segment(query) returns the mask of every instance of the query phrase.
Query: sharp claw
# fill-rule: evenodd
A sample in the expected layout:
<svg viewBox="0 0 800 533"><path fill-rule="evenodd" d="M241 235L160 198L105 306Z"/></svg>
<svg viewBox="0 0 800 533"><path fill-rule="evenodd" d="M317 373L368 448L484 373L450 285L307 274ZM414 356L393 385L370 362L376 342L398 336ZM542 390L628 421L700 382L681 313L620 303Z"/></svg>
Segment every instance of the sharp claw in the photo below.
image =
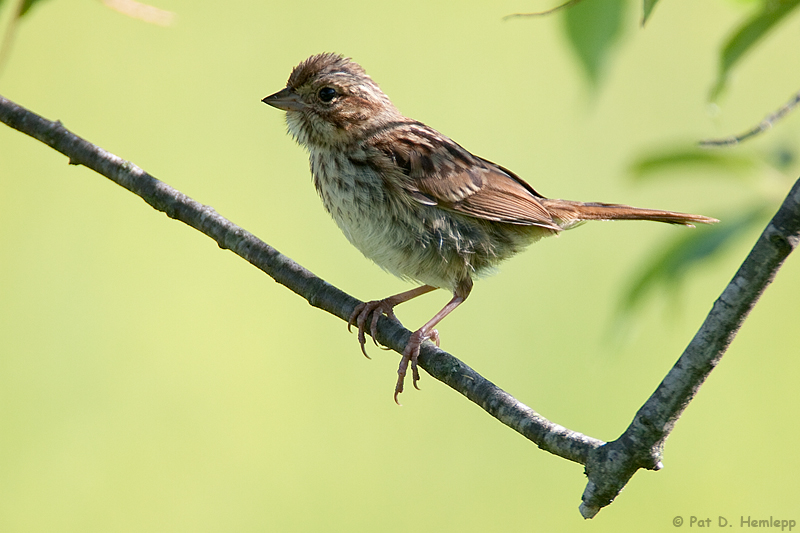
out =
<svg viewBox="0 0 800 533"><path fill-rule="evenodd" d="M409 363L409 359L405 353L404 353L402 357L397 371L398 377L395 389L394 398L396 403L400 405L398 399L398 395L403 392L404 385L404 381L407 369Z"/></svg>
<svg viewBox="0 0 800 533"><path fill-rule="evenodd" d="M367 353L365 347L365 340L360 343L360 347L363 354L367 359L371 359L371 358Z"/></svg>
<svg viewBox="0 0 800 533"><path fill-rule="evenodd" d="M361 303L356 306L350 316L348 322L348 331L351 331L351 327L356 324L355 322L366 304Z"/></svg>
<svg viewBox="0 0 800 533"><path fill-rule="evenodd" d="M401 405L397 396L403 392L403 384L405 373L404 371L403 374L398 376L398 380L396 386L394 394L394 400L397 405ZM398 369L398 375L400 372ZM402 361L401 364L402 367Z"/></svg>
<svg viewBox="0 0 800 533"><path fill-rule="evenodd" d="M398 369L398 379L395 391L395 401L397 401L397 395L402 393L404 381L409 365L411 366L412 382L415 389L420 390L417 384L420 379L420 375L418 369L418 360L421 343L430 337L419 330L414 332L407 342Z"/></svg>
<svg viewBox="0 0 800 533"><path fill-rule="evenodd" d="M420 344L416 344L413 349L410 359L411 368L412 372L412 383L414 387L418 390L420 390L417 384L420 378L417 363L420 350Z"/></svg>
<svg viewBox="0 0 800 533"><path fill-rule="evenodd" d="M372 314L372 321L370 325L370 333L374 343L376 346L381 347L375 337L375 333L377 329L377 324L381 314L377 308Z"/></svg>
<svg viewBox="0 0 800 533"><path fill-rule="evenodd" d="M415 389L420 390L419 386L417 384L420 379L420 376L418 371L416 359L412 359L411 365L412 373L412 383Z"/></svg>
<svg viewBox="0 0 800 533"><path fill-rule="evenodd" d="M358 328L358 340L360 344L361 350L365 357L371 359L369 355L367 354L365 345L366 341L365 333L366 319L370 310L368 304L364 304L360 306L360 311L356 319L356 324Z"/></svg>
<svg viewBox="0 0 800 533"><path fill-rule="evenodd" d="M363 354L366 358L371 359L371 357L367 354L366 349L366 341L365 336L363 330L359 330L358 337L359 342L361 350Z"/></svg>

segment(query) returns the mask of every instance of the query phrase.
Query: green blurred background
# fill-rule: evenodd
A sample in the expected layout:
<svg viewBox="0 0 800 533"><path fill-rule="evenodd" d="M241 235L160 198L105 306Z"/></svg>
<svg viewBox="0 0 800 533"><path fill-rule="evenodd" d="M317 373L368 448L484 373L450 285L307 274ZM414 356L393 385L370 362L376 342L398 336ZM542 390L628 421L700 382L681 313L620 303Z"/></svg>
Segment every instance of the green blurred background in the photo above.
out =
<svg viewBox="0 0 800 533"><path fill-rule="evenodd" d="M373 348L367 361L341 321L318 310L196 231L155 212L140 199L29 137L0 125L0 531L672 531L674 516L706 518L800 518L796 497L800 346L797 340L800 260L791 256L667 442L662 472L639 472L614 503L588 522L577 511L586 481L580 466L543 452L425 373L419 391L408 390L399 408L391 401L398 355ZM338 51L359 61L405 114L435 127L475 153L509 167L547 196L672 209L730 219L760 198L778 205L800 171L791 158L780 170L765 164L743 172L688 167L636 183L628 167L639 157L666 147L744 131L786 100L799 86L800 16L789 18L741 63L718 109L707 104L722 42L753 7L752 2L677 0L660 3L643 30L639 5L625 4L622 35L594 91L567 43L562 17L501 21L509 13L551 7L517 2L197 2L162 0L155 5L178 14L171 28L146 24L89 1L50 0L37 5L22 21L0 83L0 93L135 164L241 225L325 279L364 300L411 288L372 265L350 246L326 214L311 185L306 154L286 133L282 114L259 100L283 87L293 65L315 52ZM618 301L649 260L688 229L643 223L594 223L538 244L477 285L469 301L440 326L443 347L551 420L606 441L618 436L679 355L761 231L752 229L677 285L660 290L621 320ZM800 117L795 113L742 152L761 155L800 146ZM442 291L399 308L399 316L409 328L421 324L450 297Z"/></svg>

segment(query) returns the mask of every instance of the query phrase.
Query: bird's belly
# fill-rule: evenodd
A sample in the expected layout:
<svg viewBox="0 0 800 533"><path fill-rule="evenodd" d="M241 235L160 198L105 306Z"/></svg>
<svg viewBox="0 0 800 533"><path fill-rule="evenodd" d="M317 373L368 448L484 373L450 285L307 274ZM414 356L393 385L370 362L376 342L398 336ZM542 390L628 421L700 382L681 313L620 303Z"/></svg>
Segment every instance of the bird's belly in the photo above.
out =
<svg viewBox="0 0 800 533"><path fill-rule="evenodd" d="M368 258L384 269L402 278L452 290L461 281L491 272L498 263L516 253L545 234L536 228L503 224L503 229L496 223L463 215L435 206L423 205L387 186L375 172L368 168L345 168L345 173L320 172L320 162L312 159L312 169L315 179L315 185L327 210L350 242Z"/></svg>
<svg viewBox="0 0 800 533"><path fill-rule="evenodd" d="M453 268L457 263L458 257L444 246L437 248L431 242L423 224L409 216L408 208L399 205L386 195L386 190L372 189L363 185L357 188L334 191L320 187L320 194L326 209L349 241L368 258L387 271L399 277L443 288L452 288L464 269ZM444 258L452 254L451 264Z"/></svg>

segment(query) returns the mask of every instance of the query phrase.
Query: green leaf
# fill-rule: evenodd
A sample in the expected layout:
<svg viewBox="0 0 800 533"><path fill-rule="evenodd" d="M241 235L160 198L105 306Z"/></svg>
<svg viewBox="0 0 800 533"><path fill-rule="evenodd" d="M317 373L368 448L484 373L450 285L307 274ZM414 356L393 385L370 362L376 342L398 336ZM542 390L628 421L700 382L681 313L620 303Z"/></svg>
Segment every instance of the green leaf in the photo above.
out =
<svg viewBox="0 0 800 533"><path fill-rule="evenodd" d="M648 19L654 7L658 0L643 0L643 15L641 25L644 26Z"/></svg>
<svg viewBox="0 0 800 533"><path fill-rule="evenodd" d="M34 4L37 4L43 0L25 0L21 9L19 17L21 18L22 17L32 8Z"/></svg>
<svg viewBox="0 0 800 533"><path fill-rule="evenodd" d="M720 223L710 227L701 228L675 241L658 255L649 266L645 267L636 280L631 284L621 302L620 311L631 311L643 301L646 295L658 286L673 287L693 268L702 262L720 253L727 245L750 229L764 222L775 207L765 203L753 208L744 214L725 218Z"/></svg>
<svg viewBox="0 0 800 533"><path fill-rule="evenodd" d="M17 18L21 18L23 16L31 9L33 5L41 1L42 0L24 0L20 9L20 12ZM0 0L0 7L1 9L5 0ZM20 4L16 4L17 6Z"/></svg>
<svg viewBox="0 0 800 533"><path fill-rule="evenodd" d="M746 21L727 42L721 51L719 72L717 81L711 93L710 100L715 100L725 88L730 71L738 61L768 33L776 24L782 20L794 9L800 4L800 0L763 0L762 9Z"/></svg>
<svg viewBox="0 0 800 533"><path fill-rule="evenodd" d="M667 171L680 172L692 167L710 169L716 169L728 172L746 173L758 165L760 161L756 155L736 155L728 151L706 150L691 147L689 148L680 148L646 155L633 162L629 169L634 178L641 180L653 178L658 173Z"/></svg>
<svg viewBox="0 0 800 533"><path fill-rule="evenodd" d="M619 37L624 16L625 0L585 0L566 9L564 17L566 35L592 85L596 86L607 62L612 46Z"/></svg>

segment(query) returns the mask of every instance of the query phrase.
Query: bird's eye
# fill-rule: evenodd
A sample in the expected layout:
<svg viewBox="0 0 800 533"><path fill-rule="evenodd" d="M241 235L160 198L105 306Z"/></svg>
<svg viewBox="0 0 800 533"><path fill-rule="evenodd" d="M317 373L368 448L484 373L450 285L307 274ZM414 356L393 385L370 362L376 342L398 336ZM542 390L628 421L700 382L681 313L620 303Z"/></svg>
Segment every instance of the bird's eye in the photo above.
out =
<svg viewBox="0 0 800 533"><path fill-rule="evenodd" d="M323 102L326 103L330 102L337 94L336 90L330 87L322 87L318 92L319 99Z"/></svg>

